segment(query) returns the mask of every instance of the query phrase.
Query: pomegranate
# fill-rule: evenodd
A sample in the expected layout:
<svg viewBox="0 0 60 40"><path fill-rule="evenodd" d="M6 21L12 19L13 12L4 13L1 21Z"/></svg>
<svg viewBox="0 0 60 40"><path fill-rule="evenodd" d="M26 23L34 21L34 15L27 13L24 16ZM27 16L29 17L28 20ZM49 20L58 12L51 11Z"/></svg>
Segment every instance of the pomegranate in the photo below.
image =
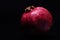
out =
<svg viewBox="0 0 60 40"><path fill-rule="evenodd" d="M30 6L26 8L24 13L23 14L21 18L21 24L23 25L29 25L27 27L25 26L23 27L25 28L32 32L37 32L35 31L39 32L44 31L44 32L50 30L51 27L53 22L52 16L50 12L45 8L43 7L38 7ZM24 30L24 29L23 28L23 30Z"/></svg>

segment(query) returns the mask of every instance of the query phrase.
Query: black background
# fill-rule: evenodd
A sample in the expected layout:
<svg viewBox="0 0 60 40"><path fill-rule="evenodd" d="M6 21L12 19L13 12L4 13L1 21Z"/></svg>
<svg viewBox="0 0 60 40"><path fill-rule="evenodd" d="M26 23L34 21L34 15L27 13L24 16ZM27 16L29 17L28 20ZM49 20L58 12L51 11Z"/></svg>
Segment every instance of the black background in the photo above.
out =
<svg viewBox="0 0 60 40"><path fill-rule="evenodd" d="M60 35L60 24L59 26L60 22L60 13L59 4L59 0L54 1L56 0L15 0L13 1L9 0L11 1L7 0L3 1L4 0L0 1L0 16L1 14L0 21L1 19L0 24L4 26L6 25L7 25L7 26L12 28L13 26L15 28L16 25L16 38L20 40L22 39L26 40L37 39L37 40L40 39L59 39ZM54 23L51 29L51 32L50 30L48 34L44 36L40 36L34 37L25 38L26 36L25 37L23 32L22 34L20 31L21 26L20 23L20 19L23 13L25 8L28 6L30 6L31 5L38 6L42 6L48 9L51 13L53 17ZM4 27L4 28L5 28L6 27Z"/></svg>

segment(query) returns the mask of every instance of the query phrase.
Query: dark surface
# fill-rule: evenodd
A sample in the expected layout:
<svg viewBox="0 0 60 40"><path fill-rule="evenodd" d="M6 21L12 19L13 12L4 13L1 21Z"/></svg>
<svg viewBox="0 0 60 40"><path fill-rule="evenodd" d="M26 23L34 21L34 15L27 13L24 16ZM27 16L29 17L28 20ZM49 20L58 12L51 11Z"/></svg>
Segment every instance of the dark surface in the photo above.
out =
<svg viewBox="0 0 60 40"><path fill-rule="evenodd" d="M12 0L8 1L10 0L5 1L7 0L3 1L0 1L0 16L1 14L0 21L1 19L0 24L0 25L4 25L2 26L8 25L8 27L12 27L11 28L16 26L16 36L17 40L19 39L19 40L23 39L22 40L24 39L25 40L30 40L37 39L35 40L44 39L58 39L59 40L60 34L60 18L59 20L60 16L60 12L59 5L59 0L54 1L56 0L18 0L10 1ZM40 34L36 35L31 36L31 33L30 35L22 33L23 32L20 32L21 27L22 27L20 23L20 19L23 13L25 8L28 6L30 6L31 5L38 6L42 6L48 9L51 13L53 17L54 21L54 23L51 29L48 33L46 33L39 35ZM13 27L13 25L14 25L14 26Z"/></svg>

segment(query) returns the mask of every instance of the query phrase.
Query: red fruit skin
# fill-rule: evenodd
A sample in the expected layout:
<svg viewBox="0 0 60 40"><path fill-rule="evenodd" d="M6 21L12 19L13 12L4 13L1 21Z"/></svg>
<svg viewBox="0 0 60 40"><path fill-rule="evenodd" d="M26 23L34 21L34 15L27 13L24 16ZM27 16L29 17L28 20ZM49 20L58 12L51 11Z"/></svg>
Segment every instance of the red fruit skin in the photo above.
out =
<svg viewBox="0 0 60 40"><path fill-rule="evenodd" d="M53 21L51 13L45 8L43 7L37 7L31 10L31 11L26 13L26 12L22 15L21 20L21 24L23 25L27 23L31 25L32 23L34 25L37 30L38 28L39 33L41 31L47 31L51 28ZM29 27L29 26L28 25L28 27Z"/></svg>

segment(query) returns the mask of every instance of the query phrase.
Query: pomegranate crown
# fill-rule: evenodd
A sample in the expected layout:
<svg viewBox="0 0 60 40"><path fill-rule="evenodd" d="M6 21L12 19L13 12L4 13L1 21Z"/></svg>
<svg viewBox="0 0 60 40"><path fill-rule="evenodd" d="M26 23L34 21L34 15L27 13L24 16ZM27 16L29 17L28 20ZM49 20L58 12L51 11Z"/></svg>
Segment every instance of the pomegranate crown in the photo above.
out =
<svg viewBox="0 0 60 40"><path fill-rule="evenodd" d="M27 12L32 11L32 9L36 8L33 6L28 6L25 10L25 12L29 11Z"/></svg>

